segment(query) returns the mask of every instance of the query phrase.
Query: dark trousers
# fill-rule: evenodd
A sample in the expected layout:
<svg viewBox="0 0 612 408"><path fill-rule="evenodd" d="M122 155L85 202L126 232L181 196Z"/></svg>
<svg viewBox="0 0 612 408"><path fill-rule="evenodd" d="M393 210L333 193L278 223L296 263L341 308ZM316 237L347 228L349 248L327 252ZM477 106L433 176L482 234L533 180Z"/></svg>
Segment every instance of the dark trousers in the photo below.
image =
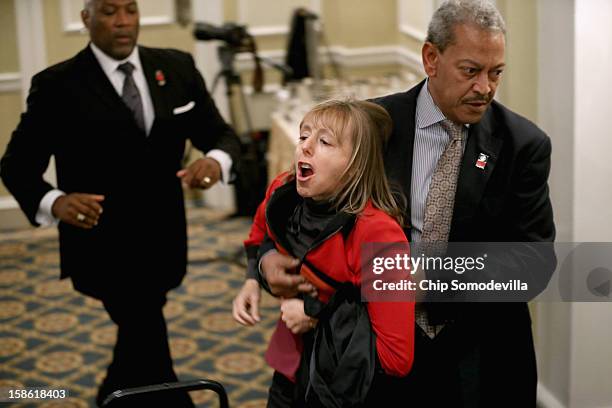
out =
<svg viewBox="0 0 612 408"><path fill-rule="evenodd" d="M435 408L471 408L508 407L535 408L537 377L533 344L528 327L522 330L508 329L504 325L508 320L501 319L493 324L485 323L479 328L452 323L441 331L439 335L432 340L417 326L415 334L415 358L412 370L403 380L406 402L412 402L409 406Z"/></svg>
<svg viewBox="0 0 612 408"><path fill-rule="evenodd" d="M174 371L169 347L166 323L162 311L166 298L165 293L157 296L145 295L141 293L128 296L117 295L103 299L104 306L113 321L118 327L117 338L113 354L113 359L108 368L106 377L100 387L97 398L99 406L107 395L119 389L177 381L177 377ZM141 397L132 397L124 402L125 406L159 406L186 407L194 407L187 393L175 394L165 394L149 395ZM112 407L122 406L118 403L113 403Z"/></svg>
<svg viewBox="0 0 612 408"><path fill-rule="evenodd" d="M296 392L296 385L279 372L275 371L273 375L272 382L269 391L267 406L267 408L291 408L295 406Z"/></svg>

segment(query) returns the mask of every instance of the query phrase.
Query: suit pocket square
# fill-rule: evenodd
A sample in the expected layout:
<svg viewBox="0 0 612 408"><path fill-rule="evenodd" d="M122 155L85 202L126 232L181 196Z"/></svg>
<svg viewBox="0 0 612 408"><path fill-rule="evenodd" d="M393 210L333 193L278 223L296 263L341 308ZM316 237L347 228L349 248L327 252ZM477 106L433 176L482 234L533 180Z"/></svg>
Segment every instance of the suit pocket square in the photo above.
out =
<svg viewBox="0 0 612 408"><path fill-rule="evenodd" d="M183 106L177 107L173 109L173 114L176 115L184 113L190 111L195 106L195 102L194 101L190 101L189 103Z"/></svg>

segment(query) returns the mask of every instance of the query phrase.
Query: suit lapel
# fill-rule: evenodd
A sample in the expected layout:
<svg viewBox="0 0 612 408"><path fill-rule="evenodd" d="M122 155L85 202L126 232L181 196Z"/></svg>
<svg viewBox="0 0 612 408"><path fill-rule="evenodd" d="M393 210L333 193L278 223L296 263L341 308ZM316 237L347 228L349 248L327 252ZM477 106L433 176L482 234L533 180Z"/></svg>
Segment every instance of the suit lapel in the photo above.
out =
<svg viewBox="0 0 612 408"><path fill-rule="evenodd" d="M393 125L393 136L386 147L385 164L388 177L393 183L399 183L407 199L406 218L409 222L411 219L411 189L413 156L415 133L415 122L417 97L425 81L424 81L403 94L398 95L399 103L390 113L394 120Z"/></svg>
<svg viewBox="0 0 612 408"><path fill-rule="evenodd" d="M503 143L501 135L493 133L497 131L491 107L489 107L482 120L477 124L470 126L469 135L460 170L456 193L451 231L449 240L453 242L457 233L462 230L461 225L472 217L480 202L488 182L497 162ZM486 164L482 169L475 165L481 153L487 155Z"/></svg>
<svg viewBox="0 0 612 408"><path fill-rule="evenodd" d="M167 101L161 86L156 77L158 71L164 73L161 66L149 49L145 47L139 46L139 54L144 73L148 86L154 108L155 115L155 119L151 133L155 127L155 123L157 120L167 116L168 112Z"/></svg>
<svg viewBox="0 0 612 408"><path fill-rule="evenodd" d="M84 73L84 77L86 85L91 91L97 95L99 100L106 104L116 112L122 112L127 114L131 114L116 91L112 84L102 69L91 49L89 45L77 55L80 67L79 71Z"/></svg>

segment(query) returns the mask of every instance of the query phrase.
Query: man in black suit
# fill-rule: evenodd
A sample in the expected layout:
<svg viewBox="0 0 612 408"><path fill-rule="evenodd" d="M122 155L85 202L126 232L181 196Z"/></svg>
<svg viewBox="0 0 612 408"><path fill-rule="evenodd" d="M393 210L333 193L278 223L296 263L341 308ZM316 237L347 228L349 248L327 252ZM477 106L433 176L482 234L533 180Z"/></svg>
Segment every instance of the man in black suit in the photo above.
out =
<svg viewBox="0 0 612 408"><path fill-rule="evenodd" d="M409 238L413 242L553 242L555 231L547 181L550 168L551 143L549 138L530 121L512 112L493 99L505 66L505 25L495 6L483 1L446 1L433 15L422 51L422 57L427 79L408 91L374 100L388 110L394 122L393 132L387 146L385 164L389 178L403 190L408 199ZM526 302L489 304L425 303L418 307L414 365L411 374L403 380L406 393L406 401L394 401L397 406L458 407L536 407L537 376L530 317ZM439 226L427 226L428 195L437 166L451 141L450 133L443 125L449 119L461 136L456 187L446 183L446 192L451 191L451 221L445 237L431 240L424 238ZM537 274L532 281L541 291L554 270L555 260L549 246L532 256L509 251L487 260L487 271L494 274L503 267L506 276L527 278L526 273ZM295 266L296 261L277 253L268 253L261 260L261 272L276 294L299 282L299 278L286 276L285 271ZM235 315L252 313L251 303L258 300L258 292L247 282L235 301Z"/></svg>
<svg viewBox="0 0 612 408"><path fill-rule="evenodd" d="M135 0L90 0L85 3L82 19L90 34L91 43L73 58L44 70L33 78L26 111L13 134L1 163L1 177L33 225L59 223L61 278L70 277L76 290L100 300L119 329L113 359L98 395L98 404L115 389L177 380L169 351L166 325L162 312L168 291L180 284L186 272L187 246L185 211L181 183L191 187L208 188L220 180L227 182L239 156L239 142L234 132L221 117L191 56L183 52L137 46L140 14ZM207 155L182 170L181 163L187 138ZM58 186L56 190L42 178L51 155L55 156ZM167 406L193 405L187 395Z"/></svg>

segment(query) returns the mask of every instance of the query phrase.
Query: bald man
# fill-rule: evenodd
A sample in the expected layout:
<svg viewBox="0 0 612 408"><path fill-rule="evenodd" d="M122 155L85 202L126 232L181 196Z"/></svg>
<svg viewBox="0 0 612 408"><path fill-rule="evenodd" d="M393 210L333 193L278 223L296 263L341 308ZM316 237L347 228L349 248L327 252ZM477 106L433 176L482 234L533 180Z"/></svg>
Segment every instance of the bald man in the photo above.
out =
<svg viewBox="0 0 612 408"><path fill-rule="evenodd" d="M88 0L81 14L82 20L89 33L90 43L73 58L42 71L33 78L26 110L13 134L1 163L1 178L34 227L58 224L62 278L70 277L76 290L100 300L119 329L112 362L97 397L99 405L109 393L118 389L177 380L169 351L166 325L162 311L169 290L179 286L186 272L187 242L182 184L194 188L208 188L218 182L228 182L239 155L239 142L234 132L221 117L190 55L176 50L164 50L138 46L139 10L135 0ZM186 139L207 155L186 168L180 168ZM58 188L49 185L42 177L52 154L55 158ZM153 403L164 406L193 406L187 395L179 395L164 403L157 398Z"/></svg>

